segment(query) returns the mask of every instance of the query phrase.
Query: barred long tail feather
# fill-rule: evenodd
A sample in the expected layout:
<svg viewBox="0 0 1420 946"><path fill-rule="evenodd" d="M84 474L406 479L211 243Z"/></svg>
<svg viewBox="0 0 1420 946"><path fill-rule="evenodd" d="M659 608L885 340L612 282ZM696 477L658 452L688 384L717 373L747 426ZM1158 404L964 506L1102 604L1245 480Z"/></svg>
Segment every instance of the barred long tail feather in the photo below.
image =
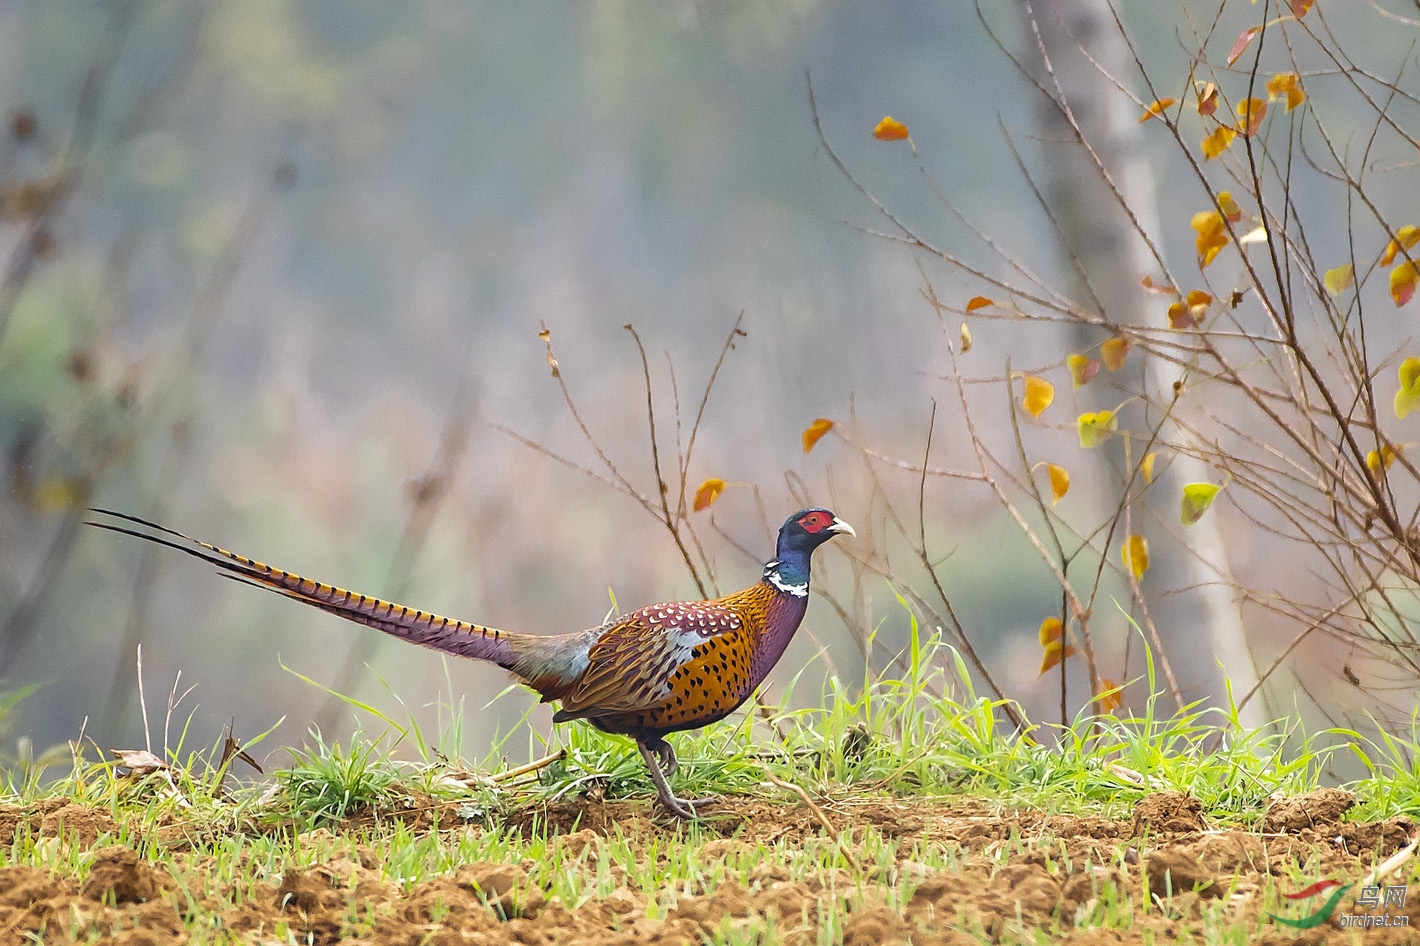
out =
<svg viewBox="0 0 1420 946"><path fill-rule="evenodd" d="M270 566L132 515L94 507L89 511L143 527L147 532L121 525L89 520L90 525L156 543L185 553L223 570L224 575L280 594L323 611L432 649L467 657L486 660L511 670L517 665L527 642L542 639L451 619L349 591Z"/></svg>

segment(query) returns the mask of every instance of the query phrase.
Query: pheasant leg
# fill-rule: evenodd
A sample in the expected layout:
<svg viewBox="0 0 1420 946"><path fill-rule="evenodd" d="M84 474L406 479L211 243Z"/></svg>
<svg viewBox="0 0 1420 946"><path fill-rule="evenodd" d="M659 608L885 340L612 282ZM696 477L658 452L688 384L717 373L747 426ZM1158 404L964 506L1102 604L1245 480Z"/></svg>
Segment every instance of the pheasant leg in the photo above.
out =
<svg viewBox="0 0 1420 946"><path fill-rule="evenodd" d="M671 746L662 739L653 744L637 743L639 749L657 790L659 800L676 816L686 820L694 820L697 816L694 808L712 803L716 800L712 797L693 799L682 799L675 796L670 789L666 773L662 768L662 760L673 773L678 766Z"/></svg>

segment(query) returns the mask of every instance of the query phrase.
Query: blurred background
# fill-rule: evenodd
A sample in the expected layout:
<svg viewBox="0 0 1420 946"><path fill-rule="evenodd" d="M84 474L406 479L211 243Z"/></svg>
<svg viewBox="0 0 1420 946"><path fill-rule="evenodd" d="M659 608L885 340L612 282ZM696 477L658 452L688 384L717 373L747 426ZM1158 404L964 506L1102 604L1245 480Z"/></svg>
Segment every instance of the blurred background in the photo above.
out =
<svg viewBox="0 0 1420 946"><path fill-rule="evenodd" d="M12 0L0 6L0 95L7 273L0 291L0 434L9 473L0 508L0 690L28 692L6 715L4 739L43 747L84 733L106 748L141 742L134 659L140 643L150 716L158 717L176 680L197 742L212 742L230 724L243 739L286 718L264 750L301 741L312 723L340 738L357 719L298 674L432 727L448 699L466 699L465 751L477 757L528 708L499 670L440 657L218 577L194 560L79 525L85 504L141 515L283 568L435 612L528 632L563 632L597 624L608 610L697 594L670 536L633 500L551 455L602 471L549 370L540 330L549 329L562 374L594 439L638 490L654 495L642 369L628 322L648 349L664 456L673 456L676 403L687 430L724 340L744 315L708 403L687 477L744 483L692 518L725 592L755 580L779 522L805 500L828 505L859 528L861 546L825 548L816 580L847 606L816 605L766 695L807 664L862 679L861 639L871 630L888 656L902 645L910 617L886 583L854 566L854 555L890 555L882 494L915 517L917 473L873 466L834 437L806 456L799 433L818 416L850 423L876 451L920 462L934 399L943 402L932 465L972 470L945 374L957 330L923 301L926 284L956 305L981 290L956 272L864 230L884 223L827 158L812 124L807 72L827 140L882 201L963 259L1003 268L927 186L906 144L875 141L869 132L886 113L907 122L923 165L959 207L1046 279L1060 278L1054 241L1004 142L1007 131L1034 165L1045 152L1031 135L1033 92L1002 51L1025 41L1016 3L994 0L973 4L704 1L560 3ZM926 510L955 611L1010 694L1046 715L1057 684L1038 678L1040 616L1060 610L1060 591L993 497L978 483L933 480ZM986 417L1004 418L1004 367L1058 362L1065 341L1000 322L977 326L970 370L997 381L979 391ZM1131 27L1159 72L1187 71L1176 11L1150 8ZM1181 646L1185 689L1195 698L1213 693L1211 655ZM1164 229L1163 246L1189 266L1194 252L1185 214ZM1167 141L1147 144L1166 201L1176 156ZM1106 648L1128 636L1123 619L1098 632Z"/></svg>

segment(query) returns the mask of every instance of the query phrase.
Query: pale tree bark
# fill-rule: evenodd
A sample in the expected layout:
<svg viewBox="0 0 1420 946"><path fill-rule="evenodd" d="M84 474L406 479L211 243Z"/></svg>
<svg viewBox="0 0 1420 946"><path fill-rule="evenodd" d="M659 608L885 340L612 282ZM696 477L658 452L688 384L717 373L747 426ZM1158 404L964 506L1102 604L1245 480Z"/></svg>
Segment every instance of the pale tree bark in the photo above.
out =
<svg viewBox="0 0 1420 946"><path fill-rule="evenodd" d="M1159 264L1141 232L1158 248L1161 230L1155 180L1143 150L1136 105L1116 86L1137 75L1136 63L1107 0L1049 0L1021 6L1023 25L1021 62L1043 91L1036 96L1035 130L1044 148L1040 184L1072 274L1071 294L1081 305L1118 323L1162 322L1166 303L1150 297L1139 281L1144 274L1158 274ZM1135 531L1149 531L1153 563L1143 582L1146 592L1168 587L1187 589L1179 594L1148 597L1150 613L1190 699L1204 686L1216 702L1216 668L1221 667L1238 695L1251 692L1259 677L1245 639L1241 608L1216 510L1188 529L1185 537L1191 553L1146 524L1138 509L1134 514ZM1182 483L1218 481L1205 461L1182 452L1173 455L1168 475L1150 489L1144 500L1158 510L1158 518L1176 523L1178 498ZM1180 370L1160 358L1133 358L1128 366L1136 375L1119 379L1148 391L1150 405L1169 405ZM1241 720L1250 729L1270 721L1261 694L1242 707ZM1098 329L1083 327L1071 346L1096 345L1103 339ZM1172 440L1187 434L1172 424L1164 432ZM1107 481L1103 463L1097 482ZM1125 484L1116 481L1114 498ZM1158 424L1157 409L1149 419Z"/></svg>

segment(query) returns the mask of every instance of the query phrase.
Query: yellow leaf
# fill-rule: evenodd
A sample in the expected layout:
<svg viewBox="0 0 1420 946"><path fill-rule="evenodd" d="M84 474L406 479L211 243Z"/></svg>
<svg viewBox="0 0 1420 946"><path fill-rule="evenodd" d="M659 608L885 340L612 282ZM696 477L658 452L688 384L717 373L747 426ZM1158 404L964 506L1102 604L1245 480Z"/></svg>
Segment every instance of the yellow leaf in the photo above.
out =
<svg viewBox="0 0 1420 946"><path fill-rule="evenodd" d="M694 497L693 508L694 512L700 512L710 507L724 490L727 482L720 478L713 477L705 480L697 489Z"/></svg>
<svg viewBox="0 0 1420 946"><path fill-rule="evenodd" d="M1116 371L1122 366L1132 346L1132 341L1126 338L1116 337L1107 340L1101 344L1101 357L1104 364L1111 372Z"/></svg>
<svg viewBox="0 0 1420 946"><path fill-rule="evenodd" d="M1072 380L1073 389L1078 389L1089 383L1097 373L1100 367L1099 362L1082 354L1070 354L1067 358L1067 364Z"/></svg>
<svg viewBox="0 0 1420 946"><path fill-rule="evenodd" d="M1040 673L1043 674L1061 663L1067 657L1074 655L1076 651L1074 647L1067 645L1063 647L1058 641L1046 645L1043 650L1043 656Z"/></svg>
<svg viewBox="0 0 1420 946"><path fill-rule="evenodd" d="M1095 695L1094 700L1098 705L1101 712L1111 714L1122 707L1122 687L1108 678L1100 678L1101 692Z"/></svg>
<svg viewBox="0 0 1420 946"><path fill-rule="evenodd" d="M1212 160L1224 152L1231 144L1236 136L1235 129L1221 125L1204 138L1200 148L1206 160Z"/></svg>
<svg viewBox="0 0 1420 946"><path fill-rule="evenodd" d="M1121 549L1121 555L1125 566L1133 575L1136 580L1141 579L1149 567L1149 558L1148 541L1143 535L1133 534L1128 537Z"/></svg>
<svg viewBox="0 0 1420 946"><path fill-rule="evenodd" d="M963 321L960 327L960 340L962 353L970 352L973 346L973 338L967 322Z"/></svg>
<svg viewBox="0 0 1420 946"><path fill-rule="evenodd" d="M1038 417L1052 402L1054 397L1054 387L1048 380L1032 375L1027 375L1024 380L1024 392L1022 400L1022 407L1034 417Z"/></svg>
<svg viewBox="0 0 1420 946"><path fill-rule="evenodd" d="M1047 463L1047 469L1052 491L1052 505L1058 503L1068 492L1070 485L1070 474L1066 469L1053 463Z"/></svg>
<svg viewBox="0 0 1420 946"><path fill-rule="evenodd" d="M1180 514L1180 521L1185 527L1193 525L1199 520L1212 504L1221 487L1215 484L1199 482L1187 484L1183 487Z"/></svg>
<svg viewBox="0 0 1420 946"><path fill-rule="evenodd" d="M550 342L551 336L550 329L544 328L538 332L538 338L546 343L546 342Z"/></svg>
<svg viewBox="0 0 1420 946"><path fill-rule="evenodd" d="M1044 619L1039 627L1039 642L1043 647L1061 639L1063 634L1063 627L1060 618L1051 616Z"/></svg>
<svg viewBox="0 0 1420 946"><path fill-rule="evenodd" d="M1397 453L1395 448L1387 444L1382 446L1380 453L1375 450L1368 451L1366 458L1366 465L1373 475L1378 475L1385 470L1389 470L1396 458Z"/></svg>
<svg viewBox="0 0 1420 946"><path fill-rule="evenodd" d="M1151 103L1138 120L1138 124L1143 124L1153 118L1160 117L1167 108L1175 103L1177 99L1171 98L1161 98Z"/></svg>
<svg viewBox="0 0 1420 946"><path fill-rule="evenodd" d="M1196 246L1200 270L1206 268L1228 243L1229 238L1222 214L1216 210L1200 212L1194 215L1191 224L1197 233Z"/></svg>
<svg viewBox="0 0 1420 946"><path fill-rule="evenodd" d="M1217 197L1217 206L1219 211L1229 222L1236 223L1242 219L1243 213L1229 191L1220 191Z"/></svg>
<svg viewBox="0 0 1420 946"><path fill-rule="evenodd" d="M834 428L835 422L825 418L819 418L812 422L802 433L802 437L804 453L808 454L822 437Z"/></svg>
<svg viewBox="0 0 1420 946"><path fill-rule="evenodd" d="M1399 368L1400 387L1395 397L1394 410L1397 417L1403 419L1410 413L1420 408L1420 357L1411 356L1405 359Z"/></svg>
<svg viewBox="0 0 1420 946"><path fill-rule="evenodd" d="M971 312L976 310L994 305L993 300L983 296L978 295L971 298L966 305L965 312Z"/></svg>
<svg viewBox="0 0 1420 946"><path fill-rule="evenodd" d="M1083 413L1077 418L1077 432L1081 448L1089 449L1105 442L1117 429L1117 418L1114 412L1109 410Z"/></svg>
<svg viewBox="0 0 1420 946"><path fill-rule="evenodd" d="M1238 103L1236 110L1238 117L1237 132L1249 138L1257 132L1269 105L1266 100L1254 97L1246 99Z"/></svg>
<svg viewBox="0 0 1420 946"><path fill-rule="evenodd" d="M1143 457L1140 463L1140 471L1144 477L1146 483L1152 483L1154 476L1154 470L1157 454L1156 452L1150 452Z"/></svg>
<svg viewBox="0 0 1420 946"><path fill-rule="evenodd" d="M1286 101L1286 111L1290 111L1305 100L1305 95L1300 86L1298 74L1294 73L1283 73L1273 76L1267 83L1269 101L1283 95Z"/></svg>
<svg viewBox="0 0 1420 946"><path fill-rule="evenodd" d="M907 126L889 115L884 117L873 129L873 137L883 141L891 141L907 139L909 135Z"/></svg>
<svg viewBox="0 0 1420 946"><path fill-rule="evenodd" d="M1354 268L1352 263L1326 270L1323 281L1328 292L1334 296L1338 296L1354 284Z"/></svg>
<svg viewBox="0 0 1420 946"><path fill-rule="evenodd" d="M1197 112L1203 116L1212 115L1216 110L1218 99L1218 88L1214 82L1207 82L1198 91Z"/></svg>
<svg viewBox="0 0 1420 946"><path fill-rule="evenodd" d="M1402 247L1408 251L1420 241L1420 228L1413 225L1406 225L1396 230L1396 238L1389 242L1380 260L1380 265L1385 266L1392 263Z"/></svg>
<svg viewBox="0 0 1420 946"><path fill-rule="evenodd" d="M1416 288L1417 280L1420 276L1420 264L1414 261L1408 261L1396 265L1391 271L1389 280L1392 299L1397 307L1405 305L1412 297Z"/></svg>

